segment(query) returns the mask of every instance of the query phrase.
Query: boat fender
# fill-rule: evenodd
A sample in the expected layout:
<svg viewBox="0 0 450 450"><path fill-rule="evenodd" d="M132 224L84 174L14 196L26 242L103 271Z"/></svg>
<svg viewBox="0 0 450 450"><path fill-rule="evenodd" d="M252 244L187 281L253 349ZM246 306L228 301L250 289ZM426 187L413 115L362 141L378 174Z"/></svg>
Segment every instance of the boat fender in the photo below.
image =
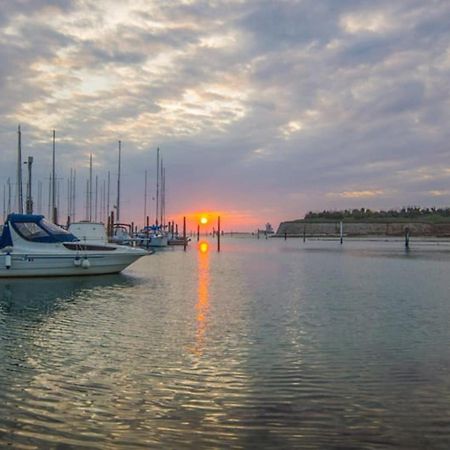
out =
<svg viewBox="0 0 450 450"><path fill-rule="evenodd" d="M74 266L79 267L80 267L82 262L80 257L76 257L74 260Z"/></svg>
<svg viewBox="0 0 450 450"><path fill-rule="evenodd" d="M12 258L10 253L8 251L5 256L5 265L6 269L10 270L12 263Z"/></svg>
<svg viewBox="0 0 450 450"><path fill-rule="evenodd" d="M81 264L82 268L87 269L90 267L90 261L86 258L84 259L83 260Z"/></svg>

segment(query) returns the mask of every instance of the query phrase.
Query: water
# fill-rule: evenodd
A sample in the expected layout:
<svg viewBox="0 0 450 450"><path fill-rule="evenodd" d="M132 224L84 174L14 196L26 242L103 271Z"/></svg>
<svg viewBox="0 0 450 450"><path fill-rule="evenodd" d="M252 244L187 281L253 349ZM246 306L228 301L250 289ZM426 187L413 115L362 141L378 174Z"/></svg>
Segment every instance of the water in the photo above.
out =
<svg viewBox="0 0 450 450"><path fill-rule="evenodd" d="M0 281L0 448L205 448L448 449L450 445L450 301L449 297L450 245L412 242L411 252L406 253L401 242L345 242L342 248L337 242L324 241L224 239L222 253L216 254L213 242L205 253L198 251L195 242L186 254L178 247L141 259L121 275L79 278Z"/></svg>

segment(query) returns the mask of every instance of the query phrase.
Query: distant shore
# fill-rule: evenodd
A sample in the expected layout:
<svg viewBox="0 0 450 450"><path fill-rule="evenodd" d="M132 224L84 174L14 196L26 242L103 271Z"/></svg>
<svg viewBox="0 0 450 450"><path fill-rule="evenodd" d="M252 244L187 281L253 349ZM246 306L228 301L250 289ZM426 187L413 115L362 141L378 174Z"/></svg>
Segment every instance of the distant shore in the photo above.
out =
<svg viewBox="0 0 450 450"><path fill-rule="evenodd" d="M391 220L381 220L377 219L356 221L357 220L343 220L343 232L344 236L353 237L376 236L390 236L394 237L403 236L408 229L411 236L437 237L450 237L450 220L446 221L436 222L412 219L403 219ZM274 236L315 236L327 237L338 236L340 233L340 221L336 220L300 220L287 221L281 222Z"/></svg>

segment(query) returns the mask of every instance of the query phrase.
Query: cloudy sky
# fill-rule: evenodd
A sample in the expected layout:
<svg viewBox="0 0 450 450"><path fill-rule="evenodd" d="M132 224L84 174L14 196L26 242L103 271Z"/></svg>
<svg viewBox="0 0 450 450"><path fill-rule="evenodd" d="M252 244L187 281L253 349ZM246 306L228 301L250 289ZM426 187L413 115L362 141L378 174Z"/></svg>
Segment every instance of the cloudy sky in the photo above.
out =
<svg viewBox="0 0 450 450"><path fill-rule="evenodd" d="M143 221L144 170L149 172L149 210L154 211L156 148L160 147L166 168L167 211L169 218L204 211L221 213L225 228L253 229L269 220L275 227L280 220L299 218L309 210L363 207L392 208L410 205L435 206L450 205L450 2L446 0L223 0L0 0L0 180L3 190L9 176L15 184L17 125L22 124L24 157L34 155L35 204L38 182L42 181L41 208L47 211L52 129L56 129L61 211L65 215L66 181L71 167L77 170L77 217L84 219L85 190L90 152L94 155L94 171L101 187L109 170L114 181L117 173L117 140L123 141L122 220Z"/></svg>

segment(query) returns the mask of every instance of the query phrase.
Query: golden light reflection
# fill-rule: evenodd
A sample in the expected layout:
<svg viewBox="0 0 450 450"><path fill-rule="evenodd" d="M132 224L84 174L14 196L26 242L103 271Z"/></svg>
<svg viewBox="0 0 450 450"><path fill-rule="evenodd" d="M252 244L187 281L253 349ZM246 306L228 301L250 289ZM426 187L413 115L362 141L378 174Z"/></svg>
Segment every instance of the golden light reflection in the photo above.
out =
<svg viewBox="0 0 450 450"><path fill-rule="evenodd" d="M209 253L208 255L209 245L207 241L201 241L198 246L199 251L198 256L198 297L196 305L196 340L194 350L193 352L197 355L201 355L203 351L204 341L204 337L207 326L207 315L209 307Z"/></svg>

